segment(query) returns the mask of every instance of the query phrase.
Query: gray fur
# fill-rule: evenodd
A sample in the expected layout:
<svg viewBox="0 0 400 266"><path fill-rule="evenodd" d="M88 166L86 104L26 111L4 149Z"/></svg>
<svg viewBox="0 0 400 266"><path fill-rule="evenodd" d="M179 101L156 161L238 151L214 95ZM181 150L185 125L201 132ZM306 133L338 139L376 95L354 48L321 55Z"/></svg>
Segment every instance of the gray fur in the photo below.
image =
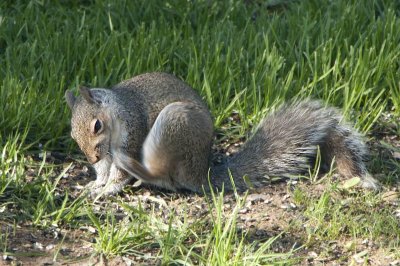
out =
<svg viewBox="0 0 400 266"><path fill-rule="evenodd" d="M322 161L322 169L329 170L333 159L336 163L338 172L347 178L358 176L363 180L363 186L378 189L378 182L370 176L364 164L367 154L367 150L361 136L345 123L341 122L343 119L338 109L323 106L321 102L308 100L284 105L276 112L270 115L263 120L253 137L244 145L243 149L226 162L234 176L242 176L247 175L254 186L259 187L265 183L265 177L297 177L301 175L307 175L314 166L319 147ZM228 177L224 172L225 165L217 167L215 171L227 184ZM246 189L245 181L236 182L236 186L240 189Z"/></svg>
<svg viewBox="0 0 400 266"><path fill-rule="evenodd" d="M97 174L96 186L90 188L95 196L100 193L110 194L119 192L133 176L145 182L174 191L184 189L199 192L208 188L209 161L213 136L213 124L210 112L199 96L185 83L171 75L163 73L147 73L125 81L109 89L81 89L81 96L76 98L70 93L66 92L66 100L72 111L72 135L90 162L94 164ZM342 121L342 116L337 109L324 106L321 102L307 100L284 105L261 122L253 137L244 145L243 149L220 165L211 166L210 174L211 182L215 187L232 189L228 169L232 174L237 188L242 191L248 188L243 176L248 176L252 184L257 187L262 186L273 177L294 177L307 174L314 165L318 148L321 152L323 168L329 169L333 159L336 163L338 172L345 177L360 176L365 187L378 188L378 183L367 171L364 163L367 152L361 137L352 127ZM97 119L101 120L104 127L96 136L91 130Z"/></svg>

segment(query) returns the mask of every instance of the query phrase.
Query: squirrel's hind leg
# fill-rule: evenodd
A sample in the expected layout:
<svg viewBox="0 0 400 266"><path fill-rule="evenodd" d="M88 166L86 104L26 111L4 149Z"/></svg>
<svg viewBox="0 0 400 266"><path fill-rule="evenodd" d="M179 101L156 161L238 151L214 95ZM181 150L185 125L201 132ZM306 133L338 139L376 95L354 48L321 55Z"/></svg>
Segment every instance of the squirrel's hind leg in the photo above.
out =
<svg viewBox="0 0 400 266"><path fill-rule="evenodd" d="M173 190L184 189L198 192L202 192L202 185L207 184L207 176L209 164L209 159L213 134L213 125L210 113L204 106L190 102L175 102L168 105L160 112L145 141L143 147L143 164L152 176L159 177L151 184Z"/></svg>

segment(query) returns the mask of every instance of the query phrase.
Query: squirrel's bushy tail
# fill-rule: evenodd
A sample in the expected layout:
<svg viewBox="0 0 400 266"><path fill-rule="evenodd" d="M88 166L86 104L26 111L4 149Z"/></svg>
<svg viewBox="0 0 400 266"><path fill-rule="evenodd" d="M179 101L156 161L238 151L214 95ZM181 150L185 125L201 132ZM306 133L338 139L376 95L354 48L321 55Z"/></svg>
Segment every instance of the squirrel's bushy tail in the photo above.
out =
<svg viewBox="0 0 400 266"><path fill-rule="evenodd" d="M212 182L219 187L224 183L225 187L229 188L231 184L227 168L234 178L236 188L240 190L245 189L247 185L242 176L247 176L251 184L255 187L259 187L271 181L273 177L280 177L290 178L309 174L309 170L314 168L319 151L321 162L320 169L328 172L333 161L339 174L347 178L357 176L361 178L363 187L378 189L378 183L368 172L365 166L367 150L361 136L349 124L342 122L342 116L336 108L326 107L319 101L302 101L284 105L275 112L264 119L260 124L254 135L238 153L227 159L223 164L212 167Z"/></svg>

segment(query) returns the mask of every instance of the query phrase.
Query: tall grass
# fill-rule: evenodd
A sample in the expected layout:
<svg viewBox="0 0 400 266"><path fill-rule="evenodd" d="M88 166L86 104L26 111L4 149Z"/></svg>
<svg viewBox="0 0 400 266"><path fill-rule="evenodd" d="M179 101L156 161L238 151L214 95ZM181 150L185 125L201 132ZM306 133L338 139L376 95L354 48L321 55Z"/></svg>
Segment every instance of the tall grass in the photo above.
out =
<svg viewBox="0 0 400 266"><path fill-rule="evenodd" d="M1 89L0 98L2 108L0 129L3 144L17 132L28 131L26 144L41 143L57 149L64 149L70 142L68 135L68 113L63 98L64 91L82 84L93 86L109 86L139 73L150 71L169 71L183 78L204 96L215 116L218 127L233 109L240 111L244 129L261 118L260 111L293 97L309 97L321 98L343 108L348 116L354 109L359 116L354 118L358 126L364 132L369 130L381 111L393 107L398 114L400 40L398 10L394 1L369 1L365 3L354 1L293 1L280 13L269 11L265 3L246 4L241 1L225 1L217 2L199 1L194 4L187 1L96 1L80 4L73 2L31 1L27 4L22 2L0 4L1 19L0 36ZM245 91L234 103L230 104L238 93Z"/></svg>

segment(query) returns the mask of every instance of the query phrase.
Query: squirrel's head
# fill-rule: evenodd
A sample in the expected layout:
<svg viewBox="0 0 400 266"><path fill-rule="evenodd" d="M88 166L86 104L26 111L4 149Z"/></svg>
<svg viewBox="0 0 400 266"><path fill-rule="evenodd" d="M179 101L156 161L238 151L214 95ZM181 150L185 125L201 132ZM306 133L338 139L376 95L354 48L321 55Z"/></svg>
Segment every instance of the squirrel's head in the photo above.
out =
<svg viewBox="0 0 400 266"><path fill-rule="evenodd" d="M80 97L75 97L72 91L67 91L65 95L66 101L72 112L71 125L71 136L77 143L86 156L89 162L93 164L104 158L109 152L110 146L112 119L110 115L106 90L102 89L91 89L84 87L80 87Z"/></svg>

